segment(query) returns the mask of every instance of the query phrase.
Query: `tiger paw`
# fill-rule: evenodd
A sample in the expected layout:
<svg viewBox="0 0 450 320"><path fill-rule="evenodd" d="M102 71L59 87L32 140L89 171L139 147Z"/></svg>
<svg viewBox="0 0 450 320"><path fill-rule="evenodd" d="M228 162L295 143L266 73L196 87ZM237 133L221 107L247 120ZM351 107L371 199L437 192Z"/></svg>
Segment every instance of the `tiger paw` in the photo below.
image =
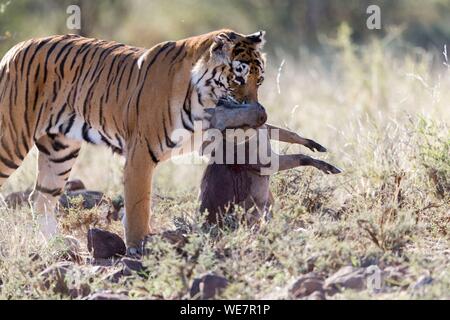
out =
<svg viewBox="0 0 450 320"><path fill-rule="evenodd" d="M130 258L136 259L140 259L141 258L143 254L143 250L142 247L128 247L126 251L126 256Z"/></svg>

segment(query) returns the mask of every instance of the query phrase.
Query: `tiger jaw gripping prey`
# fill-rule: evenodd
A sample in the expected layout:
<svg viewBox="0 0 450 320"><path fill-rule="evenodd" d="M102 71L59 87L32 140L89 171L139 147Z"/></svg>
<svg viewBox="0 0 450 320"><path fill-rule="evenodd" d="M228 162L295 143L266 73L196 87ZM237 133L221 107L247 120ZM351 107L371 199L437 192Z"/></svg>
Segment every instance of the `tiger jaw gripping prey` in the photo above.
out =
<svg viewBox="0 0 450 320"><path fill-rule="evenodd" d="M141 242L151 231L150 227L152 179L155 168L159 163L170 158L173 151L183 143L174 139L174 132L181 129L190 134L194 133L195 123L203 121L207 115L205 109L215 107L220 98L228 97L237 102L258 103L258 87L263 82L265 64L261 49L265 39L263 31L247 37L230 30L223 30L175 42L165 42L148 50L111 42L71 35L34 39L19 44L10 50L0 62L0 187L18 169L33 146L37 146L39 152L37 181L34 190L35 197L34 212L41 217L43 228L47 234L53 234L55 230L54 210L79 153L83 141L97 145L104 144L125 157L124 180L126 215L125 227L126 241L129 248L139 247Z"/></svg>

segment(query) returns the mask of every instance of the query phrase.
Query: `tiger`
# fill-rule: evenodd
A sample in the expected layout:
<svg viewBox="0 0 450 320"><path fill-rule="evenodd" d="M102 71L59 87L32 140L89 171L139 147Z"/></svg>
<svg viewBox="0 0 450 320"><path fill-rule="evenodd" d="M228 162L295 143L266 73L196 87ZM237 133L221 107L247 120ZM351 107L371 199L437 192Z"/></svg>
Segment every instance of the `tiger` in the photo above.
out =
<svg viewBox="0 0 450 320"><path fill-rule="evenodd" d="M106 146L125 158L123 177L125 205L124 231L126 243L131 252L139 250L142 242L154 229L151 225L151 206L152 182L155 169L159 164L170 159L173 151L179 149L183 143L174 132L181 130L190 136L197 132L197 122L208 123L207 109L214 108L222 98L239 103L258 103L258 90L264 80L266 59L264 54L265 32L261 31L250 35L241 34L229 29L224 29L182 40L160 43L149 49L131 46L116 42L83 37L76 35L61 35L29 40L18 44L6 53L0 63L0 188L17 169L34 146L38 149L38 172L33 191L33 211L37 216L43 234L50 238L58 233L56 215L58 199L62 194L83 143Z"/></svg>

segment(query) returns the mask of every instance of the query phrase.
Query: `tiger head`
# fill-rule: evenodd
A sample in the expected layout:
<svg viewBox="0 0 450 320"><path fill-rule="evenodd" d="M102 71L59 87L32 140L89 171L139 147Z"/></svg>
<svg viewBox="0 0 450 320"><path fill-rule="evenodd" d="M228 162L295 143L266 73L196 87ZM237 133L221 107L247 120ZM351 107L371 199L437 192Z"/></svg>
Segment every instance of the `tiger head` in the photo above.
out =
<svg viewBox="0 0 450 320"><path fill-rule="evenodd" d="M193 79L198 91L200 94L204 103L211 107L217 104L220 99L225 99L240 103L258 103L258 90L264 80L265 66L265 56L261 51L265 42L265 32L263 31L247 36L239 34L229 30L225 30L214 35L214 40L208 51L193 69Z"/></svg>

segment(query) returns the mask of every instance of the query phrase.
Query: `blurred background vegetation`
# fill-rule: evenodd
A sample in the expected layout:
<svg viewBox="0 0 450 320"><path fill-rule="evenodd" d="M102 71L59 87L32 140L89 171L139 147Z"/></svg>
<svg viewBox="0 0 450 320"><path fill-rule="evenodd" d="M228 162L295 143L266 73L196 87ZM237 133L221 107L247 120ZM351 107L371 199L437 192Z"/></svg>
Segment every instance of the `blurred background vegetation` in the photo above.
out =
<svg viewBox="0 0 450 320"><path fill-rule="evenodd" d="M347 0L343 1L325 0L117 0L0 0L0 56L18 42L34 37L77 32L66 28L67 7L72 4L80 5L82 13L81 35L117 41L137 46L150 47L162 41L180 39L227 27L242 33L251 33L263 29L267 31L268 70L260 99L269 111L270 122L286 126L318 141L330 148L330 160L346 169L355 166L354 160L362 158L363 145L359 140L378 141L373 135L378 135L381 140L390 121L397 122L406 132L410 117L422 115L447 123L450 118L448 102L450 98L450 68L445 65L444 46L450 44L450 0L429 0L425 1L403 0ZM121 191L121 160L112 161L109 151L100 154L89 147L84 150L74 175L86 179L87 185L114 193ZM197 188L203 166L177 166L169 163L161 167L157 182L158 187L174 190ZM32 158L24 168L9 185L14 189L32 185L35 173L35 166ZM366 25L369 15L365 12L372 3L381 6L382 30L369 30ZM373 164L373 152L369 151L367 165ZM94 166L99 169L94 173L86 168ZM180 186L180 179L186 183Z"/></svg>
<svg viewBox="0 0 450 320"><path fill-rule="evenodd" d="M374 37L384 37L394 28L400 30L399 34L407 43L429 49L436 48L441 50L445 41L450 39L450 0L438 0L417 1L409 0L347 0L343 1L325 0L212 0L172 0L166 1L151 0L0 0L0 32L2 36L0 44L0 54L17 41L37 36L68 33L66 26L66 7L72 3L81 6L83 17L81 34L85 36L101 37L148 47L156 43L170 39L178 39L207 32L224 27L232 28L243 33L251 33L262 28L268 31L268 51L273 53L280 48L292 54L296 55L301 47L317 50L323 50L329 39L334 37L342 24L347 24L352 31L352 40L356 43L363 43ZM367 15L366 10L371 3L381 6L383 27L380 31L369 30L366 26Z"/></svg>

